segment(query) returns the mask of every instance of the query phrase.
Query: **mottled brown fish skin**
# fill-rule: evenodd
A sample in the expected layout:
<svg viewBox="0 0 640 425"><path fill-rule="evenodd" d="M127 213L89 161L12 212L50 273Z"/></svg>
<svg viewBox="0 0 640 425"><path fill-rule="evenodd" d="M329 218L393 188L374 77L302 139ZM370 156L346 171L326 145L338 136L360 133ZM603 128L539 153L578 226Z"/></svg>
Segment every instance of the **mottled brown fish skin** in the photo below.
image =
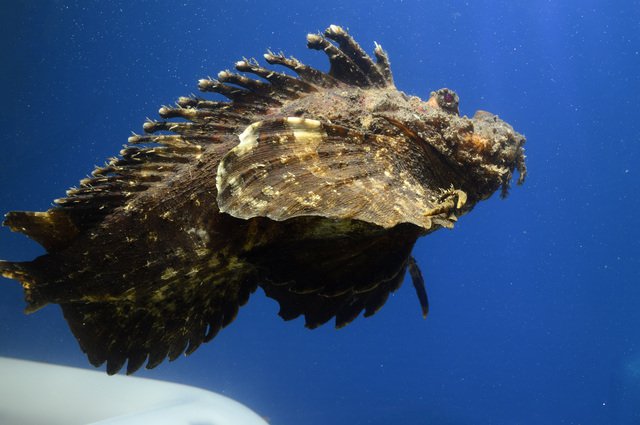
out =
<svg viewBox="0 0 640 425"><path fill-rule="evenodd" d="M290 68L298 77L264 68L254 60L241 60L234 65L242 74L222 70L216 79L199 80L199 90L225 96L229 101L215 101L197 97L180 97L176 107L162 107L159 112L164 121L146 121L143 135L133 135L120 155L96 170L46 212L9 212L3 224L28 236L46 248L48 253L30 262L0 262L0 274L23 283L28 312L59 303L71 329L92 364L103 365L111 375L125 366L128 373L191 353L229 324L258 285L280 305L280 315L287 321L303 315L310 329L334 319L337 327L345 326L359 315L370 316L382 307L390 293L399 288L408 267L425 317L429 306L422 276L410 254L417 238L443 227L452 228L458 218L499 189L505 197L515 170L525 181L524 137L496 116L480 110L473 118L459 117L459 96L447 88L434 91L426 102L395 89L387 55L376 43L373 60L342 28L332 25L324 33L307 36L309 48L325 52L331 68L325 73L281 54L264 54L267 63Z"/></svg>

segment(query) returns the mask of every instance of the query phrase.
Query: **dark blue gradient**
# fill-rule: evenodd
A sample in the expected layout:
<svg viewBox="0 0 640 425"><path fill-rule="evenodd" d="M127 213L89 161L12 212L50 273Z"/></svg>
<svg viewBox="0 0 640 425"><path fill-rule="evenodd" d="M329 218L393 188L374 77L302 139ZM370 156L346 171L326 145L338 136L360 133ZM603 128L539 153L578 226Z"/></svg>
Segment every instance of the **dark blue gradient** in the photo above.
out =
<svg viewBox="0 0 640 425"><path fill-rule="evenodd" d="M526 135L529 176L525 186L514 188L506 201L494 197L460 220L454 231L443 230L419 241L414 253L424 272L432 310L424 321L411 284L402 287L373 318L358 320L338 332L329 325L309 332L300 320L284 323L277 315L277 304L258 291L233 325L193 355L139 374L202 387L236 398L279 425L497 424L556 425L640 424L640 80L640 2L592 0L546 1L316 1L181 1L16 1L0 2L0 210L43 210L96 166L117 153L131 131L140 132L145 117L157 117L157 109L195 91L197 80L231 67L240 57L259 57L267 48L293 55L310 64L327 69L324 55L306 49L305 35L334 23L346 27L370 53L376 40L389 52L397 87L408 93L428 98L429 91L448 86L460 95L461 114L472 115L478 108L496 113ZM17 283L2 278L0 282L0 355L90 367L55 305L30 316L23 315L22 291ZM0 259L29 260L43 251L35 243L4 228L0 232Z"/></svg>

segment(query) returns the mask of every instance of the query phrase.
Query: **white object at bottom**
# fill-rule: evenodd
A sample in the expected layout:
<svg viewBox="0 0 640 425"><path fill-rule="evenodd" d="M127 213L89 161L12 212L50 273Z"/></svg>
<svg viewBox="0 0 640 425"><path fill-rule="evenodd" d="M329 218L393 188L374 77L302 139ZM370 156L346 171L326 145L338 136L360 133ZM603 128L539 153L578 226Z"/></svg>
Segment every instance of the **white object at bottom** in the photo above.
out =
<svg viewBox="0 0 640 425"><path fill-rule="evenodd" d="M219 394L190 386L149 379L124 376L108 376L103 372L0 357L0 424L7 425L70 425L79 424L124 425L150 424L159 425L268 425L264 419L242 404Z"/></svg>

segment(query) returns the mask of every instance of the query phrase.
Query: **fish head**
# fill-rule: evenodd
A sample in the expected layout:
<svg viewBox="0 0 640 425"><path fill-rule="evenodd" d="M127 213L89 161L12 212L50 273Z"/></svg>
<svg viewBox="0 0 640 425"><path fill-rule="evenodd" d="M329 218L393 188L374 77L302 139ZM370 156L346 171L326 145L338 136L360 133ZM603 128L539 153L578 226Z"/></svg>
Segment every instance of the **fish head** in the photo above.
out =
<svg viewBox="0 0 640 425"><path fill-rule="evenodd" d="M514 172L518 172L517 184L523 184L527 172L526 167L524 149L526 138L500 117L487 111L479 110L470 118L459 114L459 95L449 88L443 88L432 92L428 101L418 101L414 106L413 111L417 121L405 125L406 131L423 144L431 153L429 157L434 166L441 169L439 175L444 176L442 183L467 192L471 200L478 201L490 197L497 189L501 189L501 196L505 197L508 193Z"/></svg>

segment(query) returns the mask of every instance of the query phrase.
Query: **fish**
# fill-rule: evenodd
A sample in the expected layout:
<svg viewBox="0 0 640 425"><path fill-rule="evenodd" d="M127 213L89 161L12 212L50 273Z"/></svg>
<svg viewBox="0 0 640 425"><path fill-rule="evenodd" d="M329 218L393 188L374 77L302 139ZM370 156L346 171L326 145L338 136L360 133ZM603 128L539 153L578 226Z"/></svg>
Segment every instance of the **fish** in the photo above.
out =
<svg viewBox="0 0 640 425"><path fill-rule="evenodd" d="M8 211L3 224L41 244L47 252L31 261L0 261L0 275L22 283L28 314L56 303L90 363L113 375L125 367L128 374L188 355L228 326L258 287L279 304L279 314L285 321L303 317L307 328L315 328L332 320L339 329L360 316L374 315L410 274L424 317L430 308L422 274L411 253L417 239L442 228L452 228L459 218L499 190L505 198L517 171L519 185L525 181L525 137L496 115L480 110L470 118L459 114L459 95L449 88L434 90L426 101L396 89L387 53L376 42L372 58L341 26L331 25L326 31L307 35L307 46L328 56L329 70L325 72L304 64L294 57L268 51L263 58L271 67L264 67L255 59L242 59L213 78L199 79L198 88L204 94L180 97L174 106L161 106L158 120L146 120L143 134L133 134L119 154L97 168L44 212Z"/></svg>

